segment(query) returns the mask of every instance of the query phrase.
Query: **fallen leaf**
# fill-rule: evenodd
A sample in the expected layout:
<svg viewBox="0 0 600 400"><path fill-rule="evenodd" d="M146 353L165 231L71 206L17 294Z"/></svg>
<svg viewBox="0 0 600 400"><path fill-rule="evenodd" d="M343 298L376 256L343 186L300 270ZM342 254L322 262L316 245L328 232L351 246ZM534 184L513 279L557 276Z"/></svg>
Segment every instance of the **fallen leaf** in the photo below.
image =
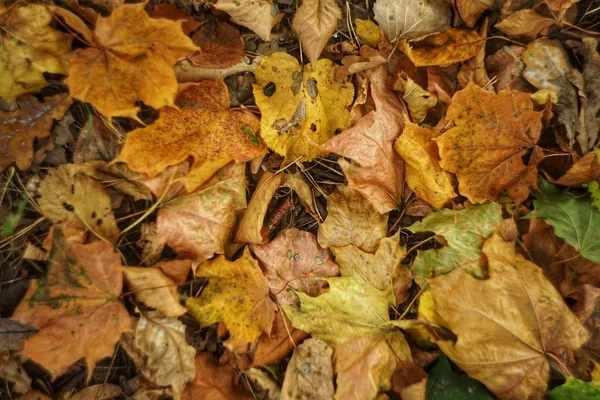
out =
<svg viewBox="0 0 600 400"><path fill-rule="evenodd" d="M591 200L587 197L575 197L567 192L563 191L541 179L540 191L535 193L533 202L535 207L533 216L543 219L553 227L557 236L562 238L584 257L596 263L600 263L600 231L595 228L600 222L600 211L593 207Z"/></svg>
<svg viewBox="0 0 600 400"><path fill-rule="evenodd" d="M312 190L301 173L296 172L292 174L288 173L285 174L282 181L282 187L287 187L292 190L297 196L301 203L310 214L315 215L318 213L315 210Z"/></svg>
<svg viewBox="0 0 600 400"><path fill-rule="evenodd" d="M36 390L31 390L31 391L15 399L18 400L51 400L50 397L49 397L42 393Z"/></svg>
<svg viewBox="0 0 600 400"><path fill-rule="evenodd" d="M165 4L156 4L153 10L147 12L149 13L150 17L155 19L160 18L164 18L176 21L183 20L182 27L183 32L188 35L197 30L204 23L193 20L195 19L185 10L173 4L167 3Z"/></svg>
<svg viewBox="0 0 600 400"><path fill-rule="evenodd" d="M333 352L331 348L323 341L315 338L311 338L306 340L295 349L292 357L287 367L281 390L281 400L317 398L321 400L333 400L334 396L332 356Z"/></svg>
<svg viewBox="0 0 600 400"><path fill-rule="evenodd" d="M494 0L457 0L456 5L458 12L461 18L469 28L473 28L483 13L487 10L494 6Z"/></svg>
<svg viewBox="0 0 600 400"><path fill-rule="evenodd" d="M576 187L597 179L600 174L600 170L597 159L597 156L595 152L590 152L578 160L558 179L553 179L549 176L546 176L551 183L568 187Z"/></svg>
<svg viewBox="0 0 600 400"><path fill-rule="evenodd" d="M283 15L279 13L276 5L270 0L246 0L242 1L234 0L219 0L212 5L217 9L225 12L230 15L232 21L237 24L244 26L253 31L262 39L265 41L269 40L271 29L282 19Z"/></svg>
<svg viewBox="0 0 600 400"><path fill-rule="evenodd" d="M581 77L581 83L578 88L581 106L577 124L579 135L577 139L581 146L583 151L589 150L593 147L598 145L598 133L600 129L600 55L596 49L598 44L597 40L590 37L582 38L581 44L577 43L575 49L579 55L583 56L583 69ZM571 70L572 75L576 70Z"/></svg>
<svg viewBox="0 0 600 400"><path fill-rule="evenodd" d="M246 207L246 200L245 195L246 187L245 170L243 164L235 165L236 171L222 181L199 191L183 196L178 197L159 209L157 220L157 231L155 243L168 245L176 251L199 263L204 262L215 254L223 254L225 250L225 245L235 226L238 214Z"/></svg>
<svg viewBox="0 0 600 400"><path fill-rule="evenodd" d="M147 311L141 313L135 331L135 345L144 357L144 365L138 365L145 376L151 381L160 386L172 386L174 392L178 393L182 391L188 382L193 381L196 373L195 362L196 350L185 341L185 325L175 318L166 317L158 311Z"/></svg>
<svg viewBox="0 0 600 400"><path fill-rule="evenodd" d="M255 72L261 59L260 57L256 57L250 62L245 56L240 62L230 67L217 69L200 67L196 66L190 61L186 59L182 59L176 64L174 68L178 82L183 83L189 82L187 83L197 82L205 80L213 80L224 79L230 76L247 72Z"/></svg>
<svg viewBox="0 0 600 400"><path fill-rule="evenodd" d="M71 51L72 36L51 28L52 14L46 6L39 4L16 3L8 7L3 4L0 5L0 24L2 28L0 35L0 97L7 101L12 101L21 94L37 92L48 84L44 77L43 73L66 74L68 66L64 57Z"/></svg>
<svg viewBox="0 0 600 400"><path fill-rule="evenodd" d="M382 33L379 27L373 21L369 20L355 19L356 33L359 38L367 45L371 47L376 48L381 41L383 37Z"/></svg>
<svg viewBox="0 0 600 400"><path fill-rule="evenodd" d="M117 161L125 162L132 170L145 173L153 178L169 166L177 164L189 158L193 159L193 169L184 180L186 188L190 192L205 182L219 169L232 161L240 162L247 161L263 155L267 151L256 134L259 128L259 120L251 114L243 111L230 111L228 90L224 82L220 80L215 82L209 81L187 85L177 96L176 103L180 108L163 108L158 120L152 124L129 133Z"/></svg>
<svg viewBox="0 0 600 400"><path fill-rule="evenodd" d="M359 276L326 279L330 287L329 291L314 298L298 291L300 306L281 306L295 327L310 333L315 338L322 340L334 349L334 371L337 375L336 399L373 399L379 392L391 389L391 377L399 360L411 360L410 350L402 334L398 331L391 330L385 327L389 322L388 308L392 290L381 291L374 288Z"/></svg>
<svg viewBox="0 0 600 400"><path fill-rule="evenodd" d="M392 377L392 390L396 393L400 395L402 400L421 400L425 399L425 394L427 374L422 368L412 361L399 361Z"/></svg>
<svg viewBox="0 0 600 400"><path fill-rule="evenodd" d="M579 2L579 0L545 0L544 2L551 10L564 12L570 7L574 4Z"/></svg>
<svg viewBox="0 0 600 400"><path fill-rule="evenodd" d="M505 242L497 232L484 243L483 251L488 260L490 278L485 280L475 279L459 267L450 273L429 280L435 299L435 309L458 337L457 343L438 341L438 345L456 364L473 378L480 380L501 399L528 398L541 398L546 388L549 375L549 366L546 356L550 354L557 356L571 352L579 347L588 339L589 335L563 301L561 296L543 274L539 267L515 253L514 242Z"/></svg>
<svg viewBox="0 0 600 400"><path fill-rule="evenodd" d="M482 252L482 247L487 238L500 227L501 219L500 209L497 203L488 203L483 205L473 205L458 211L447 209L439 210L429 214L423 220L412 225L407 228L413 233L422 232L433 232L442 237L446 245L440 249L432 249L419 252L412 266L413 271L423 284L425 278L449 273L458 267L477 278L484 278L487 274L487 261L485 256Z"/></svg>
<svg viewBox="0 0 600 400"><path fill-rule="evenodd" d="M530 8L515 12L495 25L495 27L507 35L516 36L524 36L533 39L537 37L542 31L557 24L559 22L554 19L542 16Z"/></svg>
<svg viewBox="0 0 600 400"><path fill-rule="evenodd" d="M186 306L192 316L196 318L202 326L207 326L220 321L224 323L230 333L230 337L226 343L230 349L234 350L253 343L263 332L270 333L275 315L276 305L269 297L268 279L263 275L257 262L246 248L242 257L232 262L220 256L201 265L196 272L196 277L204 277L209 279L209 283L199 298L190 297L186 302Z"/></svg>
<svg viewBox="0 0 600 400"><path fill-rule="evenodd" d="M335 135L336 130L342 130L347 127L349 112L347 108L353 100L354 88L350 82L339 82L334 80L334 63L327 59L321 59L315 64L300 66L295 58L285 53L278 52L263 58L256 72L256 84L253 85L256 102L262 113L261 124L261 137L270 148L279 154L285 156L284 165L301 160L308 161L325 154L319 146Z"/></svg>
<svg viewBox="0 0 600 400"><path fill-rule="evenodd" d="M510 46L504 46L493 54L486 57L485 61L487 69L491 75L495 75L497 80L494 84L496 91L507 90L529 91L531 87L528 82L522 77L522 72L525 66L521 58L522 54L526 49L519 46L514 45Z"/></svg>
<svg viewBox="0 0 600 400"><path fill-rule="evenodd" d="M405 162L405 171L406 183L417 196L437 208L442 208L446 202L456 197L452 176L441 168L439 164L440 159L438 145L434 140L436 133L430 129L422 128L415 124L407 122L404 131L395 144L395 149Z"/></svg>
<svg viewBox="0 0 600 400"><path fill-rule="evenodd" d="M575 88L567 79L567 75L572 68L568 55L560 41L546 38L541 38L528 43L527 50L523 53L522 60L526 66L523 72L523 76L527 81L538 89L547 89L552 90L558 94L559 102L557 109L559 121L565 125L570 145L572 146L577 136L576 131L577 109L578 100Z"/></svg>
<svg viewBox="0 0 600 400"><path fill-rule="evenodd" d="M325 150L350 158L353 162L340 158L338 161L348 181L348 186L360 192L364 197L370 201L378 212L383 214L399 207L402 195L404 175L403 162L394 150L394 142L401 133L404 126L404 115L405 109L398 99L396 93L386 87L387 70L385 66L381 66L366 73L371 84L370 89L376 110L370 112L360 119L353 127L334 137L321 147Z"/></svg>
<svg viewBox="0 0 600 400"><path fill-rule="evenodd" d="M244 373L245 377L253 384L258 386L262 392L265 392L265 400L280 400L281 396L281 389L279 383L275 379L272 374L261 369L256 368L252 368Z"/></svg>
<svg viewBox="0 0 600 400"><path fill-rule="evenodd" d="M480 47L476 55L462 64L459 69L457 77L459 88L464 88L471 82L473 82L479 86L489 91L493 91L492 81L489 77L485 65L486 47L485 45ZM489 18L486 18L480 26L478 31L480 36L486 40L488 36L489 24Z"/></svg>
<svg viewBox="0 0 600 400"><path fill-rule="evenodd" d="M0 352L4 352L8 350L18 350L22 348L24 340L35 335L39 331L36 327L29 325L20 323L7 318L0 318Z"/></svg>
<svg viewBox="0 0 600 400"><path fill-rule="evenodd" d="M427 115L427 112L437 104L437 98L425 90L417 84L403 71L399 76L398 82L401 82L403 95L402 96L403 100L407 103L412 121L418 124L424 120Z"/></svg>
<svg viewBox="0 0 600 400"><path fill-rule="evenodd" d="M379 214L368 201L363 198L358 192L343 185L338 185L333 193L327 197L327 216L324 222L319 226L318 235L318 243L325 248L353 245L366 252L375 252L379 245L380 240L386 236L388 216Z"/></svg>
<svg viewBox="0 0 600 400"><path fill-rule="evenodd" d="M385 36L391 43L397 39L410 39L420 37L429 34L446 30L451 27L451 6L442 0L424 0L420 1L416 4L409 0L395 1L397 0L377 0L373 6L374 17Z"/></svg>
<svg viewBox="0 0 600 400"><path fill-rule="evenodd" d="M120 147L118 136L121 132L114 123L112 127L103 118L90 115L87 119L86 123L80 130L73 156L74 163L81 163L100 160L108 162L115 158L118 154Z"/></svg>
<svg viewBox="0 0 600 400"><path fill-rule="evenodd" d="M176 22L165 19L151 19L144 10L145 3L123 5L116 9L106 18L98 17L92 38L93 42L88 43L91 47L77 50L69 57L70 65L69 77L64 81L69 87L71 95L82 102L89 102L102 114L109 119L116 116L136 118L139 108L135 102L142 101L147 105L156 109L166 106L175 106L174 99L177 92L177 82L172 67L177 59L196 49L192 42L181 30L181 22Z"/></svg>
<svg viewBox="0 0 600 400"><path fill-rule="evenodd" d="M199 48L199 50L186 57L195 65L206 68L218 69L230 67L239 63L245 55L244 44L241 36L238 30L229 24L219 21L216 23L204 23L192 36L192 40Z"/></svg>
<svg viewBox="0 0 600 400"><path fill-rule="evenodd" d="M60 223L67 227L71 232L83 235L87 232L91 233L90 239L95 240L99 239L112 244L116 243L119 232L111 207L110 199L106 193L102 184L81 171L76 164L64 164L58 168L51 170L47 176L41 181L39 191L40 197L38 201L40 209L46 217L56 224Z"/></svg>
<svg viewBox="0 0 600 400"><path fill-rule="evenodd" d="M181 400L195 400L199 399L208 400L255 400L254 396L239 387L234 383L235 371L230 365L219 365L211 354L206 352L199 352L195 360L196 375L193 381L187 385L181 396Z"/></svg>
<svg viewBox="0 0 600 400"><path fill-rule="evenodd" d="M72 395L67 397L68 400L85 400L89 399L100 400L109 400L118 397L123 393L123 389L118 385L106 383L101 383L103 384L99 384L86 387L80 391Z"/></svg>
<svg viewBox="0 0 600 400"><path fill-rule="evenodd" d="M373 288L384 291L392 285L397 303L402 303L408 296L408 290L412 283L412 275L409 269L400 265L406 254L406 249L400 246L398 235L395 236L383 238L374 254L364 252L357 247L352 245L341 247L331 247L342 276L351 276L358 275L368 282Z"/></svg>
<svg viewBox="0 0 600 400"><path fill-rule="evenodd" d="M454 120L455 126L444 133L437 140L440 152L440 164L442 168L457 175L459 186L459 192L472 202L479 203L489 200L493 201L506 190L514 202L521 203L527 198L531 190L537 188L537 165L541 160L543 151L536 145L540 136L542 124L542 113L533 111L533 104L527 93L512 91L502 91L497 94L491 93L471 83L464 89L455 94L447 113L447 118ZM528 161L524 164L523 157L527 154L531 154Z"/></svg>
<svg viewBox="0 0 600 400"><path fill-rule="evenodd" d="M303 292L313 296L320 294L325 282L317 278L333 277L339 275L339 268L331 259L330 252L320 247L317 243L317 238L311 233L293 228L284 231L266 245L254 245L250 247L258 260L262 270L269 281L269 287L278 304L296 304L296 298L288 289Z"/></svg>
<svg viewBox="0 0 600 400"><path fill-rule="evenodd" d="M445 355L441 353L435 366L430 370L427 378L426 395L427 400L493 400L494 398L487 388L480 382L465 375L458 374L453 371L448 360Z"/></svg>
<svg viewBox="0 0 600 400"><path fill-rule="evenodd" d="M484 40L476 31L456 28L452 28L442 32L431 34L414 39L401 41L399 48L417 67L441 65L456 63L467 60L475 56L479 51L480 47L484 45Z"/></svg>
<svg viewBox="0 0 600 400"><path fill-rule="evenodd" d="M7 351L0 354L0 379L14 383L13 390L18 393L26 393L31 391L31 385L32 381L23 365L26 361L26 357L22 356L21 354Z"/></svg>
<svg viewBox="0 0 600 400"><path fill-rule="evenodd" d="M50 136L50 131L55 119L61 118L72 104L71 98L66 94L59 94L45 98L43 103L33 96L21 96L17 102L19 110L13 111L6 111L0 110L0 172L14 161L20 170L29 169L34 157L33 146L35 138L44 138Z"/></svg>
<svg viewBox="0 0 600 400"><path fill-rule="evenodd" d="M186 313L187 309L180 304L180 296L177 290L177 286L173 280L163 274L160 269L149 267L123 267L122 270L124 277L131 291L133 291L137 299L148 306L154 308L159 311L167 317L177 317Z"/></svg>
<svg viewBox="0 0 600 400"><path fill-rule="evenodd" d="M262 244L268 241L267 229L263 228L263 224L268 206L277 190L280 186L283 177L282 173L274 174L266 171L261 177L251 198L247 208L243 215L239 224L235 238L235 242L240 243L247 243Z"/></svg>
<svg viewBox="0 0 600 400"><path fill-rule="evenodd" d="M23 354L46 368L53 377L60 375L78 360L85 358L88 378L92 375L94 365L99 360L112 354L122 332L131 330L131 322L128 312L118 299L122 289L122 279L120 258L119 254L114 252L112 245L102 241L86 244L68 242L55 228L47 275L43 278L33 281L26 295L17 308L12 319L21 323L33 325L40 329L39 333L25 341Z"/></svg>
<svg viewBox="0 0 600 400"><path fill-rule="evenodd" d="M160 261L152 265L152 267L160 269L163 273L165 275L172 279L175 283L179 285L185 283L187 280L188 275L191 268L194 263L192 260L186 259L176 259L174 260Z"/></svg>
<svg viewBox="0 0 600 400"><path fill-rule="evenodd" d="M571 377L567 377L567 382L547 392L547 396L552 400L568 400L566 399L592 400L596 398L600 398L600 385L595 382L587 382Z"/></svg>
<svg viewBox="0 0 600 400"><path fill-rule="evenodd" d="M302 44L302 49L307 55L311 63L316 66L319 57L327 42L337 27L337 22L341 18L342 14L341 10L334 0L303 0L296 12L293 20L292 27Z"/></svg>

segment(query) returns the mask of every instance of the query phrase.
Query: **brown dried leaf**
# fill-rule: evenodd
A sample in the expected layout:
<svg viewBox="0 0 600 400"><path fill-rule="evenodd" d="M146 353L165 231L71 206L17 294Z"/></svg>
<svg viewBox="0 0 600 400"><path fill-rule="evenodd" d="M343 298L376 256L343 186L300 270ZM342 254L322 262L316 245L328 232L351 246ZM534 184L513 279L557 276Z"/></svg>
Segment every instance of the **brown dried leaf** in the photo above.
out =
<svg viewBox="0 0 600 400"><path fill-rule="evenodd" d="M546 389L549 376L548 354L560 355L569 354L583 344L590 336L563 301L561 296L544 276L539 267L515 253L514 242L505 242L497 232L484 243L483 251L488 257L490 278L485 280L476 279L458 267L448 274L429 279L435 301L435 310L458 337L457 343L442 341L437 342L444 353L473 378L480 380L501 399L541 398Z"/></svg>
<svg viewBox="0 0 600 400"><path fill-rule="evenodd" d="M536 37L544 30L558 23L555 19L550 18L539 15L538 13L531 9L524 9L516 12L495 25L495 27L507 35L516 36L525 36L532 39Z"/></svg>
<svg viewBox="0 0 600 400"><path fill-rule="evenodd" d="M312 296L319 295L326 282L314 278L338 276L339 272L338 266L331 259L330 252L320 247L315 236L308 232L299 230L295 228L291 228L284 231L266 245L252 245L251 249L257 258L265 275L269 281L269 289L279 304L293 304L297 302L296 297L288 291L290 289L306 293Z"/></svg>
<svg viewBox="0 0 600 400"><path fill-rule="evenodd" d="M546 174L547 179L551 182L563 186L572 187L576 187L597 179L600 173L600 169L598 164L596 152L590 152L578 160L558 179L554 179L550 176Z"/></svg>
<svg viewBox="0 0 600 400"><path fill-rule="evenodd" d="M72 103L72 99L66 94L60 94L50 97L46 97L42 103L33 95L21 96L17 102L18 110L10 112L0 110L0 172L14 161L21 170L29 169L34 155L33 148L33 143L36 138L48 137L55 119L61 119Z"/></svg>
<svg viewBox="0 0 600 400"><path fill-rule="evenodd" d="M175 282L163 274L160 269L152 267L123 267L122 270L124 277L131 291L133 291L137 299L148 306L154 308L162 313L167 317L177 317L186 313L187 309L180 304L180 297Z"/></svg>
<svg viewBox="0 0 600 400"><path fill-rule="evenodd" d="M494 200L506 190L514 202L520 203L525 200L538 184L537 164L541 161L542 153L536 144L540 136L542 112L533 112L533 105L528 94L514 91L503 91L498 94L488 92L472 83L464 89L456 93L447 113L447 118L454 120L455 126L441 135L438 139L442 168L457 175L460 193L476 204L489 200ZM522 159L529 151L533 151L527 163L523 163Z"/></svg>
<svg viewBox="0 0 600 400"><path fill-rule="evenodd" d="M196 357L195 361L196 371L196 375L193 381L187 385L181 396L181 400L195 400L199 399L208 400L255 400L253 396L245 390L241 388L236 384L235 373L234 369L228 365L219 365L211 354L204 352L200 352Z"/></svg>
<svg viewBox="0 0 600 400"><path fill-rule="evenodd" d="M283 15L279 13L276 5L270 0L246 0L242 1L236 0L218 0L213 6L217 9L225 12L229 14L233 22L246 27L255 32L263 40L268 41L270 36L271 29L282 19Z"/></svg>
<svg viewBox="0 0 600 400"><path fill-rule="evenodd" d="M204 24L201 22L195 21L193 17L185 10L180 8L173 4L167 3L165 4L159 4L155 5L154 9L148 12L149 16L153 18L164 18L176 21L183 20L182 27L183 31L187 36Z"/></svg>
<svg viewBox="0 0 600 400"><path fill-rule="evenodd" d="M404 108L393 91L386 88L387 69L384 65L367 72L370 82L371 94L375 103L376 109L363 117L351 128L331 139L322 146L326 150L353 159L353 163L340 158L338 161L348 180L348 186L358 191L371 202L378 212L385 213L398 207L402 196L403 178L403 162L394 150L394 143L404 127Z"/></svg>
<svg viewBox="0 0 600 400"><path fill-rule="evenodd" d="M241 36L238 30L231 25L221 21L215 23L205 23L193 34L192 39L199 49L187 57L194 65L205 68L218 69L227 68L235 65L239 63L245 55L244 44Z"/></svg>
<svg viewBox="0 0 600 400"><path fill-rule="evenodd" d="M399 47L410 59L416 67L450 64L465 61L475 56L483 45L485 41L476 31L456 28L452 28L445 31L428 35L412 40L403 40Z"/></svg>
<svg viewBox="0 0 600 400"><path fill-rule="evenodd" d="M521 57L526 48L519 46L514 45L510 46L504 46L493 54L486 57L485 61L487 69L491 74L496 76L496 82L494 85L497 91L506 90L506 89L523 91L528 91L531 87L523 77L522 72L525 67Z"/></svg>
<svg viewBox="0 0 600 400"><path fill-rule="evenodd" d="M327 197L327 216L324 222L319 226L318 235L318 243L325 248L353 245L366 252L375 252L379 245L380 240L386 236L388 216L379 214L368 201L363 198L358 192L344 185L338 185L333 193Z"/></svg>
<svg viewBox="0 0 600 400"><path fill-rule="evenodd" d="M408 39L420 37L429 34L446 30L451 27L451 8L449 4L442 0L423 0L415 3L410 0L377 0L373 7L374 17L385 36L391 43L398 39Z"/></svg>
<svg viewBox="0 0 600 400"><path fill-rule="evenodd" d="M457 9L461 18L465 23L469 27L474 27L478 20L484 12L494 6L494 0L457 0L456 3Z"/></svg>
<svg viewBox="0 0 600 400"><path fill-rule="evenodd" d="M44 279L34 280L25 297L19 305L12 318L17 321L39 327L40 332L25 342L24 355L48 369L52 377L60 375L81 358L85 358L89 378L97 361L112 354L122 332L131 330L130 316L125 308L118 300L122 287L122 279L120 257L107 242L100 241L89 244L81 244L69 242L55 228L48 272Z"/></svg>
<svg viewBox="0 0 600 400"><path fill-rule="evenodd" d="M335 30L337 25L337 21L341 18L342 14L341 10L334 0L303 0L301 5L296 11L292 25L294 31L302 44L302 49L307 55L311 63L316 64L319 57L327 42Z"/></svg>

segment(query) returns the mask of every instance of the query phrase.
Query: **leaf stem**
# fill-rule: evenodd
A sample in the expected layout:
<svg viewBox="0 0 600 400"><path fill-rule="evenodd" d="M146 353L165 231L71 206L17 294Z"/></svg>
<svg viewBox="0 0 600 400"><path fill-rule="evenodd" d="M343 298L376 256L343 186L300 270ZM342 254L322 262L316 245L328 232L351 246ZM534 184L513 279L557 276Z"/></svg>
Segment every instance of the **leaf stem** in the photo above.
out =
<svg viewBox="0 0 600 400"><path fill-rule="evenodd" d="M566 375L570 377L573 377L573 375L566 365L555 355L553 353L547 352L546 355L547 355L551 358L558 364L559 364L561 368L565 371Z"/></svg>

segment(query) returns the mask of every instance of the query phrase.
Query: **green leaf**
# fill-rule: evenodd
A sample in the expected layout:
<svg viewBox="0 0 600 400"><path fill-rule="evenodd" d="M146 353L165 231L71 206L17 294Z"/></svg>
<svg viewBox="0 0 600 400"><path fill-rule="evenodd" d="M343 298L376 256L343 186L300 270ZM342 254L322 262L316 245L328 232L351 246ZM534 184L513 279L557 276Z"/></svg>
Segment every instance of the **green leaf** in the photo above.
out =
<svg viewBox="0 0 600 400"><path fill-rule="evenodd" d="M557 186L551 184L542 179L540 183L540 192L535 193L534 204L535 208L533 216L546 220L554 229L555 234L562 238L584 257L592 261L600 263L600 227L600 211L593 207L591 199L587 196L575 198L568 192L559 190Z"/></svg>
<svg viewBox="0 0 600 400"><path fill-rule="evenodd" d="M453 372L449 362L444 354L440 353L437 363L429 372L426 384L426 400L493 400L494 398L490 391L480 382L465 375L460 375Z"/></svg>
<svg viewBox="0 0 600 400"><path fill-rule="evenodd" d="M23 198L20 202L16 211L12 213L7 217L5 222L0 229L0 237L7 237L12 235L18 226L22 216L24 214L25 208L27 204L27 199Z"/></svg>
<svg viewBox="0 0 600 400"><path fill-rule="evenodd" d="M594 400L600 398L600 386L593 382L585 382L578 379L568 378L566 383L547 392L548 397L553 400Z"/></svg>
<svg viewBox="0 0 600 400"><path fill-rule="evenodd" d="M414 233L419 232L431 231L443 237L447 244L441 249L432 249L424 251L420 251L412 267L417 283L422 284L426 278L448 273L458 266L477 278L483 278L485 274L486 258L482 252L483 243L491 234L499 228L501 221L501 213L497 203L487 203L487 204L471 206L459 211L444 209L429 214L422 220L407 228Z"/></svg>
<svg viewBox="0 0 600 400"><path fill-rule="evenodd" d="M590 181L586 186L591 197L592 201L592 205L598 210L600 210L600 186L597 181Z"/></svg>

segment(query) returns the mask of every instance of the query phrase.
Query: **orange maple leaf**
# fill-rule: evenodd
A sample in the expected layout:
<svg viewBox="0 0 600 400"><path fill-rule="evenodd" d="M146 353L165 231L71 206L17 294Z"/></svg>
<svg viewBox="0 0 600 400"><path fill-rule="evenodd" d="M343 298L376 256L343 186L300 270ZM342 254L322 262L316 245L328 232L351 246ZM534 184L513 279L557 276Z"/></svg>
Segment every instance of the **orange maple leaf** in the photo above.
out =
<svg viewBox="0 0 600 400"><path fill-rule="evenodd" d="M447 117L457 125L444 133L438 140L442 168L456 174L459 182L459 192L474 203L481 203L487 200L494 200L506 190L515 203L523 202L532 190L536 189L538 181L537 165L543 158L542 150L536 145L540 136L542 124L542 112L535 112L528 93L513 91L502 91L496 95L470 83L466 88L456 93L448 110Z"/></svg>
<svg viewBox="0 0 600 400"><path fill-rule="evenodd" d="M77 50L69 59L71 64L69 76L65 82L69 87L73 97L84 102L89 102L97 108L100 113L109 118L116 116L135 118L139 109L135 104L139 100L156 109L166 106L173 106L177 88L177 81L172 67L177 59L197 49L191 40L182 32L181 23L164 19L151 19L144 10L146 3L120 6L108 18L98 18L94 32L88 31L83 23L76 23L74 16L61 12L67 23L78 30L91 47Z"/></svg>
<svg viewBox="0 0 600 400"><path fill-rule="evenodd" d="M128 312L118 299L122 289L122 278L120 257L107 242L99 241L89 244L73 243L64 238L59 229L55 229L47 276L34 281L12 317L16 321L36 326L40 329L39 333L25 341L24 354L47 369L53 378L63 373L80 358L85 358L89 378L97 361L112 354L122 332L131 330L131 322Z"/></svg>
<svg viewBox="0 0 600 400"><path fill-rule="evenodd" d="M180 109L163 108L158 120L150 126L133 131L128 135L124 146L116 161L126 162L131 170L145 173L153 177L169 166L174 165L191 157L195 160L194 168L185 180L187 190L191 191L200 185L219 169L231 161L248 161L264 154L266 150L256 135L260 125L259 119L249 113L229 110L229 99L227 86L220 80L215 82L209 81L187 85L179 94L176 102Z"/></svg>

